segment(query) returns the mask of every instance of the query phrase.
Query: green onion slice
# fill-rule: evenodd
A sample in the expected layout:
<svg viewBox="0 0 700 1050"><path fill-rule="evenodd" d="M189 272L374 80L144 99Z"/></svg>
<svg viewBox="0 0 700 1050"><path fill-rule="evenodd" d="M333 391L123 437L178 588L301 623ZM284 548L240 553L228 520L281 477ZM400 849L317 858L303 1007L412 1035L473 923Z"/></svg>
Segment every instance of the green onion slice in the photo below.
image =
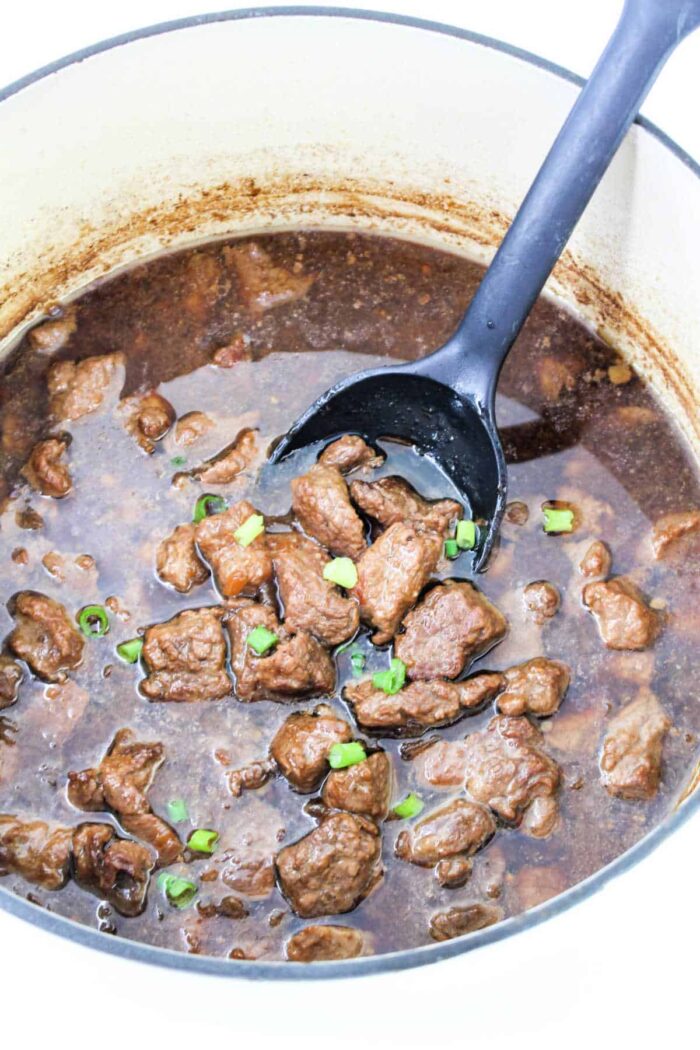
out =
<svg viewBox="0 0 700 1050"><path fill-rule="evenodd" d="M190 881L162 871L158 878L158 884L164 892L169 902L178 908L186 908L193 900L197 892L197 885Z"/></svg>
<svg viewBox="0 0 700 1050"><path fill-rule="evenodd" d="M198 523L208 516L219 513L226 510L227 506L226 500L222 497L214 494L204 494L196 501L193 513L193 522Z"/></svg>
<svg viewBox="0 0 700 1050"><path fill-rule="evenodd" d="M189 815L185 801L181 799L176 799L168 801L167 805L167 810L169 819L176 823L180 823L189 820Z"/></svg>
<svg viewBox="0 0 700 1050"><path fill-rule="evenodd" d="M81 631L87 637L102 637L109 631L109 619L106 610L101 605L89 605L80 610L77 617L77 621Z"/></svg>
<svg viewBox="0 0 700 1050"><path fill-rule="evenodd" d="M366 657L364 653L358 649L351 652L350 657L352 672L354 677L359 677L364 670L366 662Z"/></svg>
<svg viewBox="0 0 700 1050"><path fill-rule="evenodd" d="M477 529L474 521L464 519L457 522L455 540L458 548L462 550L472 550L476 546L477 536Z"/></svg>
<svg viewBox="0 0 700 1050"><path fill-rule="evenodd" d="M219 839L219 833L210 829L197 829L188 837L187 846L193 851L201 853L212 854Z"/></svg>
<svg viewBox="0 0 700 1050"><path fill-rule="evenodd" d="M546 505L543 509L544 519L544 532L552 534L568 533L573 531L574 525L574 512L570 509L550 507Z"/></svg>
<svg viewBox="0 0 700 1050"><path fill-rule="evenodd" d="M234 537L237 543L243 547L247 547L260 535L265 531L264 517L260 514L251 514L234 533Z"/></svg>
<svg viewBox="0 0 700 1050"><path fill-rule="evenodd" d="M170 461L172 466L176 467L180 467L186 465L186 457L182 455L177 455L172 457Z"/></svg>
<svg viewBox="0 0 700 1050"><path fill-rule="evenodd" d="M364 747L360 742L356 741L345 743L338 742L332 745L328 754L328 760L332 769L341 769L346 768L364 761L367 757Z"/></svg>
<svg viewBox="0 0 700 1050"><path fill-rule="evenodd" d="M400 818L405 819L409 819L418 815L424 809L424 802L419 796L414 793L409 793L404 799L393 807L393 813Z"/></svg>
<svg viewBox="0 0 700 1050"><path fill-rule="evenodd" d="M459 555L460 551L456 539L447 539L444 544L444 556L449 559L456 559Z"/></svg>
<svg viewBox="0 0 700 1050"><path fill-rule="evenodd" d="M142 638L134 638L117 645L116 649L117 653L121 659L130 664L134 664L139 660L144 644Z"/></svg>
<svg viewBox="0 0 700 1050"><path fill-rule="evenodd" d="M334 558L325 565L323 571L323 578L328 581L347 589L353 588L358 583L358 575L356 567L353 561L347 557Z"/></svg>
<svg viewBox="0 0 700 1050"><path fill-rule="evenodd" d="M258 625L247 635L246 640L247 645L254 650L260 657L279 642L279 636L262 625Z"/></svg>
<svg viewBox="0 0 700 1050"><path fill-rule="evenodd" d="M389 695L393 695L399 692L406 680L406 666L403 661L397 658L392 658L389 669L385 671L377 672L372 676L372 683L376 688L381 690Z"/></svg>

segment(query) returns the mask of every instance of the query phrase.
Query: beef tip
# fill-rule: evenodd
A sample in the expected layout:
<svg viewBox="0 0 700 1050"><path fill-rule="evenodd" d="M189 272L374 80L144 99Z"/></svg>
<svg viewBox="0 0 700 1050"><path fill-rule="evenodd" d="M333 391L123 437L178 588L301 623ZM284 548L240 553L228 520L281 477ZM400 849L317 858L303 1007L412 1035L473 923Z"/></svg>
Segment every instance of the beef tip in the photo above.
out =
<svg viewBox="0 0 700 1050"><path fill-rule="evenodd" d="M231 482L243 472L252 470L261 453L258 440L257 431L253 429L245 429L226 448L192 472L193 476L203 483L210 485L223 485Z"/></svg>
<svg viewBox="0 0 700 1050"><path fill-rule="evenodd" d="M556 587L548 581L536 581L524 587L523 596L525 605L535 623L541 625L554 616L560 607L560 596Z"/></svg>
<svg viewBox="0 0 700 1050"><path fill-rule="evenodd" d="M469 758L469 751L465 742L460 740L452 741L438 740L418 757L418 777L432 787L443 789L463 786L466 778Z"/></svg>
<svg viewBox="0 0 700 1050"><path fill-rule="evenodd" d="M241 500L222 513L206 517L196 526L196 540L201 554L213 571L218 589L224 597L234 597L240 594L253 594L264 584L272 579L272 560L268 549L266 533L262 533L247 546L243 548L235 538L235 532L250 516L258 513L254 506L246 500Z"/></svg>
<svg viewBox="0 0 700 1050"><path fill-rule="evenodd" d="M291 634L279 622L272 609L243 598L231 608L227 624L231 645L231 665L235 675L236 693L240 700L248 702L266 699L284 701L292 698L327 694L333 691L335 684L335 667L327 651L310 635L304 632ZM265 627L280 639L271 651L260 656L247 644L248 636L257 625Z"/></svg>
<svg viewBox="0 0 700 1050"><path fill-rule="evenodd" d="M192 411L180 417L175 425L174 440L176 445L186 447L192 445L213 428L215 424L211 418L201 411Z"/></svg>
<svg viewBox="0 0 700 1050"><path fill-rule="evenodd" d="M237 274L239 294L251 313L259 315L270 309L297 301L306 295L314 281L314 276L294 273L282 267L275 265L267 252L255 242L249 242L243 245L224 248L224 255L227 263L232 264Z"/></svg>
<svg viewBox="0 0 700 1050"><path fill-rule="evenodd" d="M414 610L403 619L404 632L396 637L395 653L405 664L412 679L428 680L440 677L454 678L461 674L467 662L486 651L502 638L507 628L507 621L498 609L470 583L449 581L433 588Z"/></svg>
<svg viewBox="0 0 700 1050"><path fill-rule="evenodd" d="M624 799L650 799L655 795L660 781L663 738L671 727L671 721L653 693L644 689L639 697L622 708L611 720L604 740L600 764L603 782L609 794Z"/></svg>
<svg viewBox="0 0 700 1050"><path fill-rule="evenodd" d="M71 829L37 820L23 820L10 814L0 814L0 875L15 873L29 881L48 890L58 890L67 882L71 853Z"/></svg>
<svg viewBox="0 0 700 1050"><path fill-rule="evenodd" d="M330 814L319 826L297 842L278 852L276 863L280 887L296 914L303 918L344 913L355 908L374 886L381 875L380 855L381 843L378 827L366 818L343 812Z"/></svg>
<svg viewBox="0 0 700 1050"><path fill-rule="evenodd" d="M610 580L590 583L585 586L583 592L583 601L595 616L601 637L607 649L642 650L652 645L661 629L661 620L658 614L648 606L641 592L632 581L623 577L615 577Z"/></svg>
<svg viewBox="0 0 700 1050"><path fill-rule="evenodd" d="M559 806L557 798L552 796L541 796L535 798L525 811L520 827L520 831L536 838L545 838L554 830L559 818Z"/></svg>
<svg viewBox="0 0 700 1050"><path fill-rule="evenodd" d="M356 561L366 548L364 525L351 503L347 485L340 470L336 467L317 463L305 474L291 481L293 510L304 531L319 542L337 556L347 556Z"/></svg>
<svg viewBox="0 0 700 1050"><path fill-rule="evenodd" d="M375 452L361 437L354 435L345 435L325 448L319 457L319 462L324 465L337 467L343 474L348 473L362 466L372 468L377 467L383 463L385 458L383 454Z"/></svg>
<svg viewBox="0 0 700 1050"><path fill-rule="evenodd" d="M443 541L437 533L420 529L407 524L398 523L391 526L364 552L357 565L358 581L354 591L360 602L360 615L362 620L375 629L372 641L378 645L386 643L393 637L403 617L416 600L435 569L441 554Z"/></svg>
<svg viewBox="0 0 700 1050"><path fill-rule="evenodd" d="M496 826L494 818L486 807L462 798L458 798L425 816L408 830L402 831L397 838L395 850L397 856L403 860L425 867L432 867L442 860L460 854L472 855L482 848L495 832Z"/></svg>
<svg viewBox="0 0 700 1050"><path fill-rule="evenodd" d="M390 757L384 751L376 752L363 761L344 769L335 770L330 773L324 785L322 795L323 801L329 808L363 814L377 821L381 820L387 815L392 788L392 767Z"/></svg>
<svg viewBox="0 0 700 1050"><path fill-rule="evenodd" d="M462 506L454 500L444 499L430 502L423 499L407 481L399 477L392 476L382 478L372 482L355 481L350 484L351 497L364 513L378 522L381 527L385 529L397 523L420 525L443 536L452 522L462 515Z"/></svg>
<svg viewBox="0 0 700 1050"><path fill-rule="evenodd" d="M8 656L0 654L0 710L10 707L16 702L20 685L23 677L23 673L21 667L13 660Z"/></svg>
<svg viewBox="0 0 700 1050"><path fill-rule="evenodd" d="M116 836L112 827L105 824L81 824L73 832L74 877L78 883L109 901L120 914L131 918L144 910L150 874L154 866L153 856L146 846Z"/></svg>
<svg viewBox="0 0 700 1050"><path fill-rule="evenodd" d="M223 611L218 608L187 609L166 622L149 627L145 632L142 655L148 674L140 686L142 693L151 700L188 702L219 699L231 692L231 683L226 672L226 648L221 622Z"/></svg>
<svg viewBox="0 0 700 1050"><path fill-rule="evenodd" d="M290 715L277 732L271 743L270 753L283 775L296 790L306 794L314 791L329 770L328 754L333 744L350 742L354 736L347 722L337 716L329 705L319 705L312 713L302 712Z"/></svg>
<svg viewBox="0 0 700 1050"><path fill-rule="evenodd" d="M348 959L360 956L363 951L363 934L354 928L332 925L311 925L300 930L287 940L286 955L289 961L303 963Z"/></svg>
<svg viewBox="0 0 700 1050"><path fill-rule="evenodd" d="M463 886L471 876L473 868L473 863L471 859L463 854L458 854L442 858L435 866L435 876L442 887L451 889Z"/></svg>
<svg viewBox="0 0 700 1050"><path fill-rule="evenodd" d="M506 685L497 702L499 710L507 715L518 715L529 713L542 717L551 715L558 710L570 683L570 670L563 662L538 657L505 670Z"/></svg>
<svg viewBox="0 0 700 1050"><path fill-rule="evenodd" d="M609 549L605 543L599 540L595 540L590 545L584 555L579 565L579 572L585 577L591 578L600 577L607 577L610 572L612 564L612 557Z"/></svg>
<svg viewBox="0 0 700 1050"><path fill-rule="evenodd" d="M228 832L223 849L216 854L221 866L221 879L225 885L241 895L254 899L262 899L269 896L275 888L274 856L285 833L279 813L275 808L258 799L253 798L241 803L242 812L238 814L235 827Z"/></svg>
<svg viewBox="0 0 700 1050"><path fill-rule="evenodd" d="M29 341L33 349L43 354L52 354L63 348L77 328L76 311L74 307L70 307L61 312L60 316L48 320L32 328L28 335Z"/></svg>
<svg viewBox="0 0 700 1050"><path fill-rule="evenodd" d="M524 717L510 717L501 715L492 719L484 731L471 734L466 739L466 789L474 799L490 806L504 821L518 823L526 810L536 798L554 796L559 784L560 774L558 766L543 750L542 734Z"/></svg>
<svg viewBox="0 0 700 1050"><path fill-rule="evenodd" d="M478 902L470 904L451 908L447 911L439 912L433 915L430 921L430 933L432 938L439 942L449 940L485 928L502 920L504 916L503 909L497 906Z"/></svg>
<svg viewBox="0 0 700 1050"><path fill-rule="evenodd" d="M355 717L360 725L368 729L405 730L423 731L427 727L443 724L457 719L465 710L476 707L493 698L503 687L505 680L502 675L486 673L457 683L438 680L430 682L413 682L392 696L373 686L371 679L348 684L344 691L344 699L352 705Z"/></svg>
<svg viewBox="0 0 700 1050"><path fill-rule="evenodd" d="M61 499L69 493L72 487L72 479L67 465L62 461L68 447L68 439L63 437L52 437L35 444L21 472L32 487L43 495Z"/></svg>
<svg viewBox="0 0 700 1050"><path fill-rule="evenodd" d="M51 413L58 421L74 421L97 410L102 405L112 383L122 385L124 372L124 357L122 353L114 353L94 357L90 357L78 362L70 360L57 361L48 369L47 380Z"/></svg>
<svg viewBox="0 0 700 1050"><path fill-rule="evenodd" d="M242 768L232 771L228 775L229 790L234 797L240 797L244 790L256 790L264 786L277 771L277 764L271 760L257 760Z"/></svg>
<svg viewBox="0 0 700 1050"><path fill-rule="evenodd" d="M228 895L224 897L218 902L203 903L198 901L197 906L197 911L200 916L204 918L210 918L219 917L240 920L246 918L249 914L248 908L244 902L237 897Z"/></svg>
<svg viewBox="0 0 700 1050"><path fill-rule="evenodd" d="M145 453L152 454L155 449L155 443L163 438L175 422L176 414L172 405L158 393L152 391L145 395L127 398L120 403L120 407L126 415L126 428Z"/></svg>
<svg viewBox="0 0 700 1050"><path fill-rule="evenodd" d="M17 593L10 609L17 624L8 639L8 645L15 654L26 662L34 673L44 680L55 682L64 680L66 671L76 668L82 661L84 642L80 634L69 618L64 605L38 592L24 591Z"/></svg>
<svg viewBox="0 0 700 1050"><path fill-rule="evenodd" d="M170 585L180 593L188 593L192 587L205 582L209 576L209 571L198 556L195 539L195 526L192 522L177 526L171 534L161 541L156 551L156 571L159 578L165 583Z"/></svg>
<svg viewBox="0 0 700 1050"><path fill-rule="evenodd" d="M691 511L669 514L659 519L654 525L652 531L652 547L656 560L664 559L669 553L673 553L678 541L687 536L696 536L700 531L700 510L691 510Z"/></svg>
<svg viewBox="0 0 700 1050"><path fill-rule="evenodd" d="M159 866L165 867L182 858L183 845L176 832L159 816L152 812L127 815L120 815L120 822L125 831L134 837L148 844L156 854Z"/></svg>
<svg viewBox="0 0 700 1050"><path fill-rule="evenodd" d="M344 596L340 589L322 576L329 557L317 544L297 533L271 534L268 541L287 628L298 631L307 631L328 647L338 645L355 634L359 626L359 608L356 600Z"/></svg>

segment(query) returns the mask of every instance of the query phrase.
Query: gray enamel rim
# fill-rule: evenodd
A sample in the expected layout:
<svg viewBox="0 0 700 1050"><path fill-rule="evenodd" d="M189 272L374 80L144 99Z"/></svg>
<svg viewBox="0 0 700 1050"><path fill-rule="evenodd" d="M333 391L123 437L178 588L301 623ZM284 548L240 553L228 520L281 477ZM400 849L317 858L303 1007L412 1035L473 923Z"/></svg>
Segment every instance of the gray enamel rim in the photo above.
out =
<svg viewBox="0 0 700 1050"><path fill-rule="evenodd" d="M72 941L131 960L199 973L238 978L298 981L385 973L434 963L497 942L542 923L586 899L644 859L695 813L700 805L700 792L694 794L642 840L600 871L550 901L489 928L449 941L392 953L346 961L296 965L285 962L254 962L194 956L108 935L47 911L0 886L0 907L11 914ZM303 17L348 18L392 24L450 36L496 50L539 68L581 87L585 80L568 70L531 53L489 37L452 26L411 17L348 8L280 6L242 9L205 14L158 24L107 39L56 60L0 90L0 102L46 77L98 54L144 38L213 23L272 17ZM700 165L661 130L642 116L635 121L700 178Z"/></svg>

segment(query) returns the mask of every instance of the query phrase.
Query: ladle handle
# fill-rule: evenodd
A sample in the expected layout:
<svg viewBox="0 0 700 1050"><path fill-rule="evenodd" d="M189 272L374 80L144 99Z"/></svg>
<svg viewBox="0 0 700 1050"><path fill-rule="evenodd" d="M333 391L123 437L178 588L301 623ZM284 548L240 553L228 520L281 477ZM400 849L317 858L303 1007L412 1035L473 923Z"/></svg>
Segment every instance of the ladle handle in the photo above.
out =
<svg viewBox="0 0 700 1050"><path fill-rule="evenodd" d="M465 395L473 395L487 412L493 409L496 384L502 363L588 203L664 63L680 41L700 24L700 0L626 0L619 22L607 46L558 135L484 277L461 324L448 345L431 358L422 359L426 367L417 369L438 379Z"/></svg>

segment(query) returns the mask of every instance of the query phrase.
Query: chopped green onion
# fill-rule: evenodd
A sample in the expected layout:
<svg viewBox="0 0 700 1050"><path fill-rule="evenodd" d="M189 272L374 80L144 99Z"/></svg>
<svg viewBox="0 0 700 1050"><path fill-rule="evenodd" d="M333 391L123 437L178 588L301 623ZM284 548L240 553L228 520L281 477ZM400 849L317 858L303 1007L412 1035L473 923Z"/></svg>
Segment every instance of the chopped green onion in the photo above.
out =
<svg viewBox="0 0 700 1050"><path fill-rule="evenodd" d="M409 793L404 799L393 807L393 813L400 818L405 819L409 819L418 815L424 809L424 803L420 797L414 793Z"/></svg>
<svg viewBox="0 0 700 1050"><path fill-rule="evenodd" d="M197 885L190 881L162 871L158 878L158 884L163 890L169 902L178 908L182 909L187 907L193 900L197 892Z"/></svg>
<svg viewBox="0 0 700 1050"><path fill-rule="evenodd" d="M258 625L247 635L246 640L247 645L255 651L260 657L279 642L279 636L262 625Z"/></svg>
<svg viewBox="0 0 700 1050"><path fill-rule="evenodd" d="M181 799L175 799L167 802L167 810L170 820L176 823L180 823L188 820L189 818L187 807L185 801Z"/></svg>
<svg viewBox="0 0 700 1050"><path fill-rule="evenodd" d="M459 548L456 540L452 539L447 539L444 544L444 556L449 559L456 559L459 555Z"/></svg>
<svg viewBox="0 0 700 1050"><path fill-rule="evenodd" d="M356 567L353 561L347 557L339 557L333 559L324 566L323 573L323 578L328 581L347 589L353 588L358 583L358 575Z"/></svg>
<svg viewBox="0 0 700 1050"><path fill-rule="evenodd" d="M134 638L117 645L116 650L119 657L127 663L134 664L139 660L144 644L142 638Z"/></svg>
<svg viewBox="0 0 700 1050"><path fill-rule="evenodd" d="M545 506L543 509L544 519L544 532L552 534L573 532L574 522L574 512L570 509L563 509Z"/></svg>
<svg viewBox="0 0 700 1050"><path fill-rule="evenodd" d="M212 494L203 494L196 502L193 513L193 522L198 523L205 519L206 517L226 510L227 504L224 498L220 496Z"/></svg>
<svg viewBox="0 0 700 1050"><path fill-rule="evenodd" d="M106 610L101 605L89 605L80 610L77 619L78 624L83 634L87 637L100 637L105 635L109 629L109 619Z"/></svg>
<svg viewBox="0 0 700 1050"><path fill-rule="evenodd" d="M328 760L332 769L343 769L359 763L366 759L367 755L362 744L356 741L345 743L338 742L332 745L328 754Z"/></svg>
<svg viewBox="0 0 700 1050"><path fill-rule="evenodd" d="M353 676L358 677L361 675L364 670L366 662L365 654L358 649L351 652L350 659Z"/></svg>
<svg viewBox="0 0 700 1050"><path fill-rule="evenodd" d="M251 514L234 533L234 537L238 544L243 547L247 547L260 535L265 531L264 517L260 514Z"/></svg>
<svg viewBox="0 0 700 1050"><path fill-rule="evenodd" d="M456 528L455 540L458 547L463 550L472 550L476 546L477 536L477 531L475 522L471 520L463 520L458 521Z"/></svg>
<svg viewBox="0 0 700 1050"><path fill-rule="evenodd" d="M405 683L406 675L406 666L403 661L397 658L392 658L389 670L377 672L372 676L372 685L390 695L398 693Z"/></svg>
<svg viewBox="0 0 700 1050"><path fill-rule="evenodd" d="M181 455L177 455L172 457L170 461L172 466L176 467L180 467L186 465L186 457Z"/></svg>
<svg viewBox="0 0 700 1050"><path fill-rule="evenodd" d="M201 853L212 854L219 839L219 833L213 830L207 829L196 829L190 836L187 842L187 846L194 851Z"/></svg>

